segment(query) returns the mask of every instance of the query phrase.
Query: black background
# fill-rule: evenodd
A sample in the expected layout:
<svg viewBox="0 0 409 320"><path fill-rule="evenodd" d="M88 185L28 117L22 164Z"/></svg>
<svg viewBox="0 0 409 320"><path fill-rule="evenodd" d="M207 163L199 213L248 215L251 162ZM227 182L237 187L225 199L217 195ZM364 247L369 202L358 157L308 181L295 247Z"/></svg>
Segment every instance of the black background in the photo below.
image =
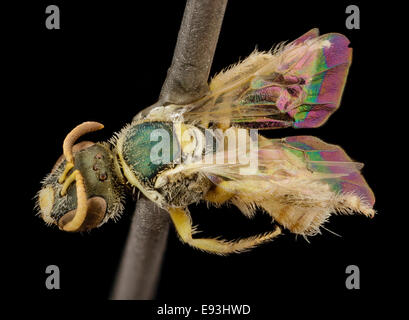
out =
<svg viewBox="0 0 409 320"><path fill-rule="evenodd" d="M7 179L7 193L3 201L11 205L3 212L2 225L6 253L4 279L9 288L7 296L28 299L60 299L91 300L108 298L130 223L134 204L130 201L125 215L118 223L111 222L90 233L71 234L47 227L34 213L32 199L40 186L40 182L62 152L62 141L70 129L83 121L92 120L105 124L104 131L89 135L87 139L101 141L109 138L131 120L136 113L156 101L170 64L184 8L184 1L148 2L50 1L20 4L11 10L3 9L2 14L12 20L3 30L7 43L5 64L13 72L7 73L5 95L11 99L4 105L7 115L2 122L11 125L3 137L8 143L3 158L8 164L2 168L12 177ZM398 164L389 159L391 145L395 139L389 128L394 126L393 111L387 111L389 95L394 95L382 83L389 78L381 73L387 70L383 52L388 39L382 20L389 14L381 8L357 2L361 11L361 30L347 30L345 24L347 3L313 2L229 1L210 75L250 54L256 46L261 50L267 50L280 41L294 39L316 26L322 33L339 32L348 37L354 50L352 64L341 107L323 127L315 129L281 130L266 133L270 138L297 135L314 135L329 143L340 145L353 159L365 163L363 174L377 197L375 208L379 212L373 220L360 216L333 216L326 227L342 236L338 237L324 230L321 235L309 238L310 243L289 233L250 252L226 257L213 256L196 251L181 243L171 227L157 296L162 302L193 302L252 303L261 308L298 305L302 300L311 303L311 313L325 297L341 303L361 302L393 295L403 283L403 244L399 238L404 229L401 219L400 201L395 198L391 176L399 174ZM195 221L206 236L217 235L232 238L270 229L270 219L262 214L250 221L233 208L209 209L204 206L190 207ZM45 26L45 7L50 4L58 4L61 14L61 30L47 30ZM45 269L50 263L59 266L61 273L61 290L47 290L44 284L46 278ZM353 291L345 289L346 267L352 264L359 266L361 274L361 289Z"/></svg>

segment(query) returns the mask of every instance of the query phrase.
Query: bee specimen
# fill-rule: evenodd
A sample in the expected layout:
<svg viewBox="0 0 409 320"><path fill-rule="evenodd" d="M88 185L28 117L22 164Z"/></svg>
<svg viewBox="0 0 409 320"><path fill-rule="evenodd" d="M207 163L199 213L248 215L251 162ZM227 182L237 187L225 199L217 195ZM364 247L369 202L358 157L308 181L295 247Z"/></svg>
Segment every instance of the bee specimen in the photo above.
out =
<svg viewBox="0 0 409 320"><path fill-rule="evenodd" d="M64 231L85 231L100 226L110 219L117 219L122 212L126 192L135 188L168 212L181 240L194 247L211 253L222 254L244 251L276 237L285 228L293 233L305 236L316 235L332 213L348 214L359 213L371 218L375 213L373 206L375 201L373 193L360 173L363 164L353 162L341 148L311 136L297 136L280 139L267 139L256 131L289 127L298 128L320 127L339 106L352 57L352 50L346 37L340 34L332 33L319 36L318 29L314 29L289 44L282 44L269 52L253 52L249 57L215 76L210 83L210 93L199 100L187 105L154 106L141 112L121 131L108 142L96 143L86 141L76 144L76 140L86 133L102 129L102 125L95 122L85 122L71 131L63 142L63 154L43 182L37 197L39 213L47 224L54 224ZM195 229L187 206L203 200L216 207L233 203L245 216L252 217L258 209L270 214L278 226L270 232L233 241L207 238L194 238ZM255 161L239 161L244 158Z"/></svg>

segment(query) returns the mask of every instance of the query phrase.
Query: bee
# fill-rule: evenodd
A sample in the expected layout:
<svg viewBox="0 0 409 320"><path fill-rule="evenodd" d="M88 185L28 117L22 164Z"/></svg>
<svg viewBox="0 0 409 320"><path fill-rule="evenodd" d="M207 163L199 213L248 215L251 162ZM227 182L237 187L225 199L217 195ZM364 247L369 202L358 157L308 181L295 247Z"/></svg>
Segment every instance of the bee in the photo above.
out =
<svg viewBox="0 0 409 320"><path fill-rule="evenodd" d="M290 127L297 128L312 128L321 126L339 106L352 58L352 50L349 46L349 41L343 34L331 33L320 36L318 29L313 29L291 43L279 45L268 52L253 52L248 58L216 75L211 81L209 94L197 101L186 105L153 106L142 111L108 142L96 143L86 141L76 144L77 139L87 133L102 129L103 125L96 122L84 122L70 132L63 142L63 154L43 181L37 199L39 214L48 225L57 225L61 230L73 232L89 230L121 216L126 193L133 189L138 190L169 213L180 239L194 248L221 255L244 251L277 237L284 228L295 234L310 236L317 234L332 214L362 214L368 217L374 217L374 195L361 174L362 163L353 162L340 146L328 144L313 136L296 136L279 139L267 139L257 131ZM228 204L235 205L249 219L258 211L264 211L272 217L276 225L272 231L246 238L228 241L220 238L194 238L196 231L187 206L203 201L216 207Z"/></svg>

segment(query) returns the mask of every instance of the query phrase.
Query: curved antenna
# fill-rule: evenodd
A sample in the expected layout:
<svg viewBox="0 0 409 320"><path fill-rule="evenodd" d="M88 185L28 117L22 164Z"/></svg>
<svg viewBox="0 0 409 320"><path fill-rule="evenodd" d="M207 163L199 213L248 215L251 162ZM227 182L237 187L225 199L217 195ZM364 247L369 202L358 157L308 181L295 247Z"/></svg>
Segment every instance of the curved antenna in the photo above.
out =
<svg viewBox="0 0 409 320"><path fill-rule="evenodd" d="M67 162L65 168L58 181L61 185L65 180L68 173L74 166L74 159L73 155L72 148L74 144L79 138L87 133L96 131L105 128L103 124L96 122L85 122L75 127L71 132L70 131L64 140L63 145L63 153Z"/></svg>
<svg viewBox="0 0 409 320"><path fill-rule="evenodd" d="M88 209L87 199L87 195L86 191L83 177L79 170L75 170L70 177L74 178L76 182L77 204L77 209L76 209L74 218L66 224L62 226L62 229L66 231L72 231L72 232L76 231L80 228L84 221L86 217ZM68 182L71 179L67 179Z"/></svg>
<svg viewBox="0 0 409 320"><path fill-rule="evenodd" d="M64 140L63 145L63 152L67 162L73 162L72 147L74 144L79 138L87 133L96 131L101 129L104 128L104 125L100 123L96 122L85 122L77 126L68 134Z"/></svg>

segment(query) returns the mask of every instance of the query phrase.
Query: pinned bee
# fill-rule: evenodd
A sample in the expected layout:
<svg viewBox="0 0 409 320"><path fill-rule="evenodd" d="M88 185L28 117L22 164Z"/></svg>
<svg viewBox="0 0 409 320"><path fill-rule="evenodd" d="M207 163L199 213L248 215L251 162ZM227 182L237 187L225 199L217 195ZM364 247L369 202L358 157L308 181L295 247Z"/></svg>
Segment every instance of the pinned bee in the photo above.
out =
<svg viewBox="0 0 409 320"><path fill-rule="evenodd" d="M375 201L373 193L360 173L363 164L353 162L341 148L311 136L297 136L280 139L268 139L254 131L289 127L298 128L320 127L339 106L352 57L352 50L346 37L340 34L332 33L319 36L318 29L313 29L288 45L280 45L270 52L255 52L242 62L222 72L212 79L209 94L198 101L187 105L154 106L143 111L108 143L75 142L82 135L103 128L100 123L86 122L78 126L68 134L63 144L63 154L43 183L37 198L40 215L47 224L54 224L64 231L85 231L100 226L109 220L118 218L123 210L123 202L129 185L140 190L145 196L168 211L181 240L194 247L211 253L222 254L245 251L280 235L282 227L296 234L310 236L319 233L320 228L333 213L347 214L358 213L371 217L375 214L373 207ZM204 200L217 207L226 204L234 204L245 216L252 217L258 208L270 215L278 225L271 232L233 241L214 239L196 238L188 205ZM256 160L251 167L248 161L238 161L243 158ZM237 139L229 140L230 135L236 135Z"/></svg>

